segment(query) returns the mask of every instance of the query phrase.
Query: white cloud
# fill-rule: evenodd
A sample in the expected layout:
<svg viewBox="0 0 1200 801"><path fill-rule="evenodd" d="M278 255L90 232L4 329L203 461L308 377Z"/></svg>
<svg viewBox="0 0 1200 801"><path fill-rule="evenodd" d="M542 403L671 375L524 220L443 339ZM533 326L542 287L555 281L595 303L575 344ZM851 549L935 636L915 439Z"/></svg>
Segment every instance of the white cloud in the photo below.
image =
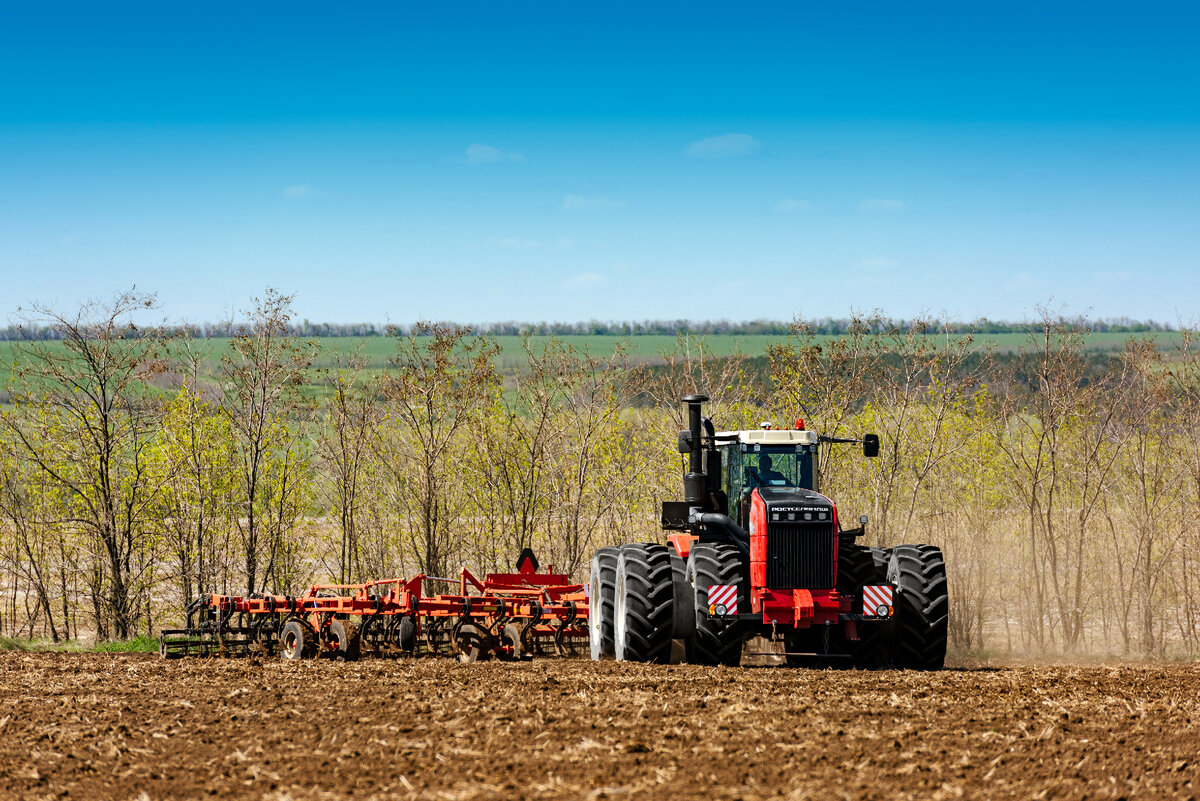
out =
<svg viewBox="0 0 1200 801"><path fill-rule="evenodd" d="M287 198L303 198L316 196L316 191L307 185L301 184L286 187L283 192L283 196Z"/></svg>
<svg viewBox="0 0 1200 801"><path fill-rule="evenodd" d="M785 198L778 201L775 205L775 211L781 213L794 213L812 209L812 203L806 200L791 198Z"/></svg>
<svg viewBox="0 0 1200 801"><path fill-rule="evenodd" d="M734 158L754 155L760 152L762 147L758 140L748 135L739 133L731 133L721 136L713 137L697 141L690 144L685 152L688 157L710 159Z"/></svg>
<svg viewBox="0 0 1200 801"><path fill-rule="evenodd" d="M605 209L624 208L626 204L624 200L615 200L603 197L588 197L578 194L568 194L564 200L563 209Z"/></svg>
<svg viewBox="0 0 1200 801"><path fill-rule="evenodd" d="M891 212L901 210L904 206L903 201L892 199L873 198L862 201L857 208L861 211L870 212Z"/></svg>
<svg viewBox="0 0 1200 801"><path fill-rule="evenodd" d="M587 289L599 287L607 283L608 279L604 274L593 272L586 272L569 277L565 283L568 289Z"/></svg>
<svg viewBox="0 0 1200 801"><path fill-rule="evenodd" d="M524 161L524 155L516 152L505 152L491 146L480 143L474 143L466 148L466 162L473 165L503 163L515 163Z"/></svg>

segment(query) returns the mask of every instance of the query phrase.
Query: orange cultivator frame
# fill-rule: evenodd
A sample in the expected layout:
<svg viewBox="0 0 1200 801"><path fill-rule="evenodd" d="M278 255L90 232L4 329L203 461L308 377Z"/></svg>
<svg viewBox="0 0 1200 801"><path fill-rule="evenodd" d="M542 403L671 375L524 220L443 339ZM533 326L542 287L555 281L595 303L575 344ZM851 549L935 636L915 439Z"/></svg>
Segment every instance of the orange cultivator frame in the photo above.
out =
<svg viewBox="0 0 1200 801"><path fill-rule="evenodd" d="M464 567L457 580L421 575L408 579L396 578L351 585L315 584L302 596L256 595L244 597L213 594L191 604L186 628L161 631L160 650L162 657L276 655L286 659L326 657L344 660L368 656L432 654L456 655L464 663L494 657L514 661L540 654L568 655L586 651L588 600L582 585L569 583L569 576L553 571L538 573L536 561L529 552L522 555L517 573L487 574L482 582ZM458 592L427 595L422 587L440 584Z"/></svg>

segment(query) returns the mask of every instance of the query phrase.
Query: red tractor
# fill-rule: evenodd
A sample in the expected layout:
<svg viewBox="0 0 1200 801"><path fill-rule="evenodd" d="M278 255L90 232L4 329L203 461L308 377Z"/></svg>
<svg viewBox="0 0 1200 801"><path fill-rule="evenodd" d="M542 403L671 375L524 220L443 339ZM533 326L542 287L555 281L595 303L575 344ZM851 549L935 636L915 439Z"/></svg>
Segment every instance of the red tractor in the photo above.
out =
<svg viewBox="0 0 1200 801"><path fill-rule="evenodd" d="M673 642L683 644L687 662L712 665L739 665L745 642L759 635L790 663L922 669L941 669L946 651L948 601L945 568L940 549L926 545L901 545L886 549L865 547L855 542L865 532L866 516L857 528L842 528L835 503L818 491L817 448L826 443L861 443L865 457L878 456L879 437L869 434L858 440L821 436L797 423L797 428L720 432L700 412L705 395L688 395L681 400L688 405L689 429L678 434L678 450L690 458L684 481L684 501L663 503L662 523L671 544L639 543L598 549L591 564L589 634L592 658L664 663L671 660Z"/></svg>

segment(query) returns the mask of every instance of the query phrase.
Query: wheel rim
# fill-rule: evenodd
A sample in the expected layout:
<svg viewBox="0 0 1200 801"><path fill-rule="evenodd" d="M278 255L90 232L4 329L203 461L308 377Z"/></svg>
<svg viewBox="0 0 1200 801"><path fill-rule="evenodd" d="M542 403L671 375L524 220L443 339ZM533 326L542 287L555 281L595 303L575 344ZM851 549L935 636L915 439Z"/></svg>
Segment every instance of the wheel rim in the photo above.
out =
<svg viewBox="0 0 1200 801"><path fill-rule="evenodd" d="M592 577L590 581L589 616L589 639L591 658L595 662L601 658L603 649L602 634L602 604L600 578L597 574L598 564L593 567Z"/></svg>
<svg viewBox="0 0 1200 801"><path fill-rule="evenodd" d="M625 661L626 630L625 611L625 576L623 572L618 570L614 587L614 627L615 657L617 661Z"/></svg>
<svg viewBox="0 0 1200 801"><path fill-rule="evenodd" d="M290 660L296 657L298 638L294 631L287 631L284 636L284 653Z"/></svg>

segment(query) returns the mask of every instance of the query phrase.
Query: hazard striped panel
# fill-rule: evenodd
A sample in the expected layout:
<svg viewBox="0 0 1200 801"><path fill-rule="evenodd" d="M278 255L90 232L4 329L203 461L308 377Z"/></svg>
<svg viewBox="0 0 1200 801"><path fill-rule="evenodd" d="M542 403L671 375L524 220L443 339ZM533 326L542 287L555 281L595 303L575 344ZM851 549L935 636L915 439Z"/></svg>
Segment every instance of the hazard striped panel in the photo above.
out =
<svg viewBox="0 0 1200 801"><path fill-rule="evenodd" d="M889 585L873 585L862 587L863 607L862 614L869 616L888 617L892 615L893 599L893 587Z"/></svg>
<svg viewBox="0 0 1200 801"><path fill-rule="evenodd" d="M737 615L737 585L710 585L707 594L709 615Z"/></svg>

